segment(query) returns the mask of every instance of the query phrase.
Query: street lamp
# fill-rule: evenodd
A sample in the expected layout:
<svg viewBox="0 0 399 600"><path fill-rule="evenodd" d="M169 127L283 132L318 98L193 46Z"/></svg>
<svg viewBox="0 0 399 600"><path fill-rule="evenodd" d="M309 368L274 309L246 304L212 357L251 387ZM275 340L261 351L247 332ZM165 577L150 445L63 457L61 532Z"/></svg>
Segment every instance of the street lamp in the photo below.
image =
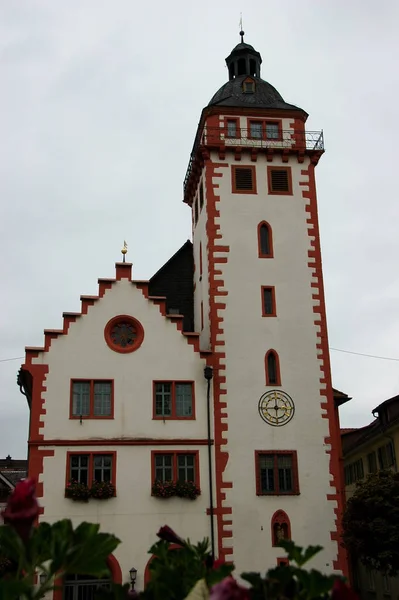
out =
<svg viewBox="0 0 399 600"><path fill-rule="evenodd" d="M132 591L134 588L137 576L137 569L136 569L133 567L129 570L131 583L132 587Z"/></svg>

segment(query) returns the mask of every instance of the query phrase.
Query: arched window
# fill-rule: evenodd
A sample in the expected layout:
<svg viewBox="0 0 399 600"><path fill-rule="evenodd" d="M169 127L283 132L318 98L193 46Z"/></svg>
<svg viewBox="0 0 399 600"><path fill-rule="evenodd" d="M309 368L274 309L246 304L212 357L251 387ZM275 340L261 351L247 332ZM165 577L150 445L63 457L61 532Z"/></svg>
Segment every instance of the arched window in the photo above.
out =
<svg viewBox="0 0 399 600"><path fill-rule="evenodd" d="M276 547L281 540L291 540L291 530L290 521L288 515L282 510L278 510L273 514L271 521L271 525L272 545Z"/></svg>
<svg viewBox="0 0 399 600"><path fill-rule="evenodd" d="M264 221L258 224L258 254L260 258L272 258L273 254L272 231L270 225Z"/></svg>
<svg viewBox="0 0 399 600"><path fill-rule="evenodd" d="M265 359L266 383L266 385L271 386L280 386L281 382L279 360L277 352L273 350L269 350L266 354Z"/></svg>

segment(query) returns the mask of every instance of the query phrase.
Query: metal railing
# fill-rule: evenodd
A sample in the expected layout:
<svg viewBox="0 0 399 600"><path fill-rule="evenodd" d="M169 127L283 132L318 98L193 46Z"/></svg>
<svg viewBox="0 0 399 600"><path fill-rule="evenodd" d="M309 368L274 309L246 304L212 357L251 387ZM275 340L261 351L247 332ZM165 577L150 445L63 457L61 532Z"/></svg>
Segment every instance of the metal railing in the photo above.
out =
<svg viewBox="0 0 399 600"><path fill-rule="evenodd" d="M192 166L196 156L199 145L234 147L241 147L265 149L285 149L301 151L324 151L324 140L323 131L298 131L291 129L279 131L278 137L267 137L265 131L261 132L239 127L228 132L225 128L217 128L205 127L200 138L197 136L190 158L184 181L184 189L185 191L192 170Z"/></svg>

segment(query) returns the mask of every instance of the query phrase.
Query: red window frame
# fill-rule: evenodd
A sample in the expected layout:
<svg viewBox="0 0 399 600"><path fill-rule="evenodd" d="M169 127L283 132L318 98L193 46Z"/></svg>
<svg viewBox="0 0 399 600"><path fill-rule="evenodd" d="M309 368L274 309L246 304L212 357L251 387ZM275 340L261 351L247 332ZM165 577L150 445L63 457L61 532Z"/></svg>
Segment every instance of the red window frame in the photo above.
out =
<svg viewBox="0 0 399 600"><path fill-rule="evenodd" d="M278 541L275 536L275 532L274 529L277 524L286 526L287 534L286 540L292 540L291 533L291 527L290 520L286 512L280 509L276 511L273 515L271 519L271 527L272 547L278 547Z"/></svg>
<svg viewBox="0 0 399 600"><path fill-rule="evenodd" d="M275 286L261 286L261 299L262 313L262 317L276 317L276 305L275 290ZM272 312L267 314L264 299L264 292L265 290L269 290L271 291L272 303Z"/></svg>
<svg viewBox="0 0 399 600"><path fill-rule="evenodd" d="M165 379L161 380L153 380L153 420L195 420L195 386L194 381L190 380L168 380ZM176 384L191 384L192 394L192 416L176 416L176 401L175 388ZM156 384L162 384L164 383L172 385L172 414L169 416L162 416L156 415Z"/></svg>
<svg viewBox="0 0 399 600"><path fill-rule="evenodd" d="M277 565L280 566L289 566L290 563L289 562L288 558L284 557L277 557Z"/></svg>
<svg viewBox="0 0 399 600"><path fill-rule="evenodd" d="M107 420L114 419L114 379L100 379L78 378L73 378L70 382L70 412L69 419L74 420L94 419ZM73 385L76 381L81 383L86 382L90 382L90 408L89 415L81 415L83 416L73 414ZM111 415L94 415L94 383L111 383Z"/></svg>
<svg viewBox="0 0 399 600"><path fill-rule="evenodd" d="M267 169L268 195L293 195L292 186L292 174L291 167L276 167L268 166ZM286 171L287 173L288 187L288 191L282 191L278 190L274 191L272 187L272 177L271 175L272 171Z"/></svg>
<svg viewBox="0 0 399 600"><path fill-rule="evenodd" d="M95 455L104 455L111 456L112 460L112 465L111 482L116 488L116 451L102 450L104 451L92 451L88 452L82 451L67 451L66 464L66 479L65 486L67 486L70 480L70 467L71 457L76 455L81 456L89 456L88 481L88 487L91 487L93 483L93 474L94 468L93 459Z"/></svg>
<svg viewBox="0 0 399 600"><path fill-rule="evenodd" d="M282 123L281 119L262 119L252 118L248 117L247 120L247 128L248 136L247 134L248 139L254 140L271 141L269 142L278 141L282 141ZM271 138L267 137L266 126L268 124L278 124L278 138ZM253 137L251 134L251 123L258 123L258 122L262 124L262 132L261 137Z"/></svg>
<svg viewBox="0 0 399 600"><path fill-rule="evenodd" d="M266 385L269 386L281 386L281 378L280 367L279 356L277 352L273 349L269 349L265 356L265 365ZM276 383L270 382L270 379L268 371L268 358L271 353L273 353L275 357L276 361Z"/></svg>
<svg viewBox="0 0 399 600"><path fill-rule="evenodd" d="M269 223L265 221L263 221L258 224L257 232L258 236L258 254L259 258L274 258L273 244L273 240L272 229ZM268 231L269 239L269 253L265 255L262 251L261 240L261 231L262 227L266 227Z"/></svg>
<svg viewBox="0 0 399 600"><path fill-rule="evenodd" d="M256 167L253 165L240 166L232 165L231 169L232 177L232 193L243 194L257 194L256 173ZM236 186L236 171L241 169L250 169L252 172L252 188L247 190L237 189Z"/></svg>
<svg viewBox="0 0 399 600"><path fill-rule="evenodd" d="M173 482L176 483L177 481L177 471L178 467L177 462L177 457L180 455L194 455L195 484L200 487L199 457L199 450L175 450L171 451L167 450L151 450L151 483L155 483L155 474L156 470L155 465L155 456L160 455L172 455L173 458L172 465Z"/></svg>
<svg viewBox="0 0 399 600"><path fill-rule="evenodd" d="M297 450L255 450L256 496L286 496L299 495L299 482L298 471ZM278 488L278 480L277 457L280 455L290 455L292 458L292 477L293 489L289 492L280 492ZM267 493L262 492L261 485L260 468L259 459L261 455L272 455L274 458L274 469L273 469L275 488L275 492Z"/></svg>

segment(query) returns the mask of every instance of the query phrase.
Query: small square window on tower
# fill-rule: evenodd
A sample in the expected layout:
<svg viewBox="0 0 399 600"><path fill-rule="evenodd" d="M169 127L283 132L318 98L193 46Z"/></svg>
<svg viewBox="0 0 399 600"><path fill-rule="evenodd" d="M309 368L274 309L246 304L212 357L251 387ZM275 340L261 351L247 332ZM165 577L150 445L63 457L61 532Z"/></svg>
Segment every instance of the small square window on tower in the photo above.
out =
<svg viewBox="0 0 399 600"><path fill-rule="evenodd" d="M268 190L269 194L292 195L292 180L291 171L290 167L268 167L267 173L268 179Z"/></svg>
<svg viewBox="0 0 399 600"><path fill-rule="evenodd" d="M255 91L255 83L253 79L249 78L248 78L244 80L243 85L243 92L247 94L253 94Z"/></svg>
<svg viewBox="0 0 399 600"><path fill-rule="evenodd" d="M244 167L238 166L232 166L232 189L233 193L249 193L256 194L256 175L255 166L249 166Z"/></svg>

